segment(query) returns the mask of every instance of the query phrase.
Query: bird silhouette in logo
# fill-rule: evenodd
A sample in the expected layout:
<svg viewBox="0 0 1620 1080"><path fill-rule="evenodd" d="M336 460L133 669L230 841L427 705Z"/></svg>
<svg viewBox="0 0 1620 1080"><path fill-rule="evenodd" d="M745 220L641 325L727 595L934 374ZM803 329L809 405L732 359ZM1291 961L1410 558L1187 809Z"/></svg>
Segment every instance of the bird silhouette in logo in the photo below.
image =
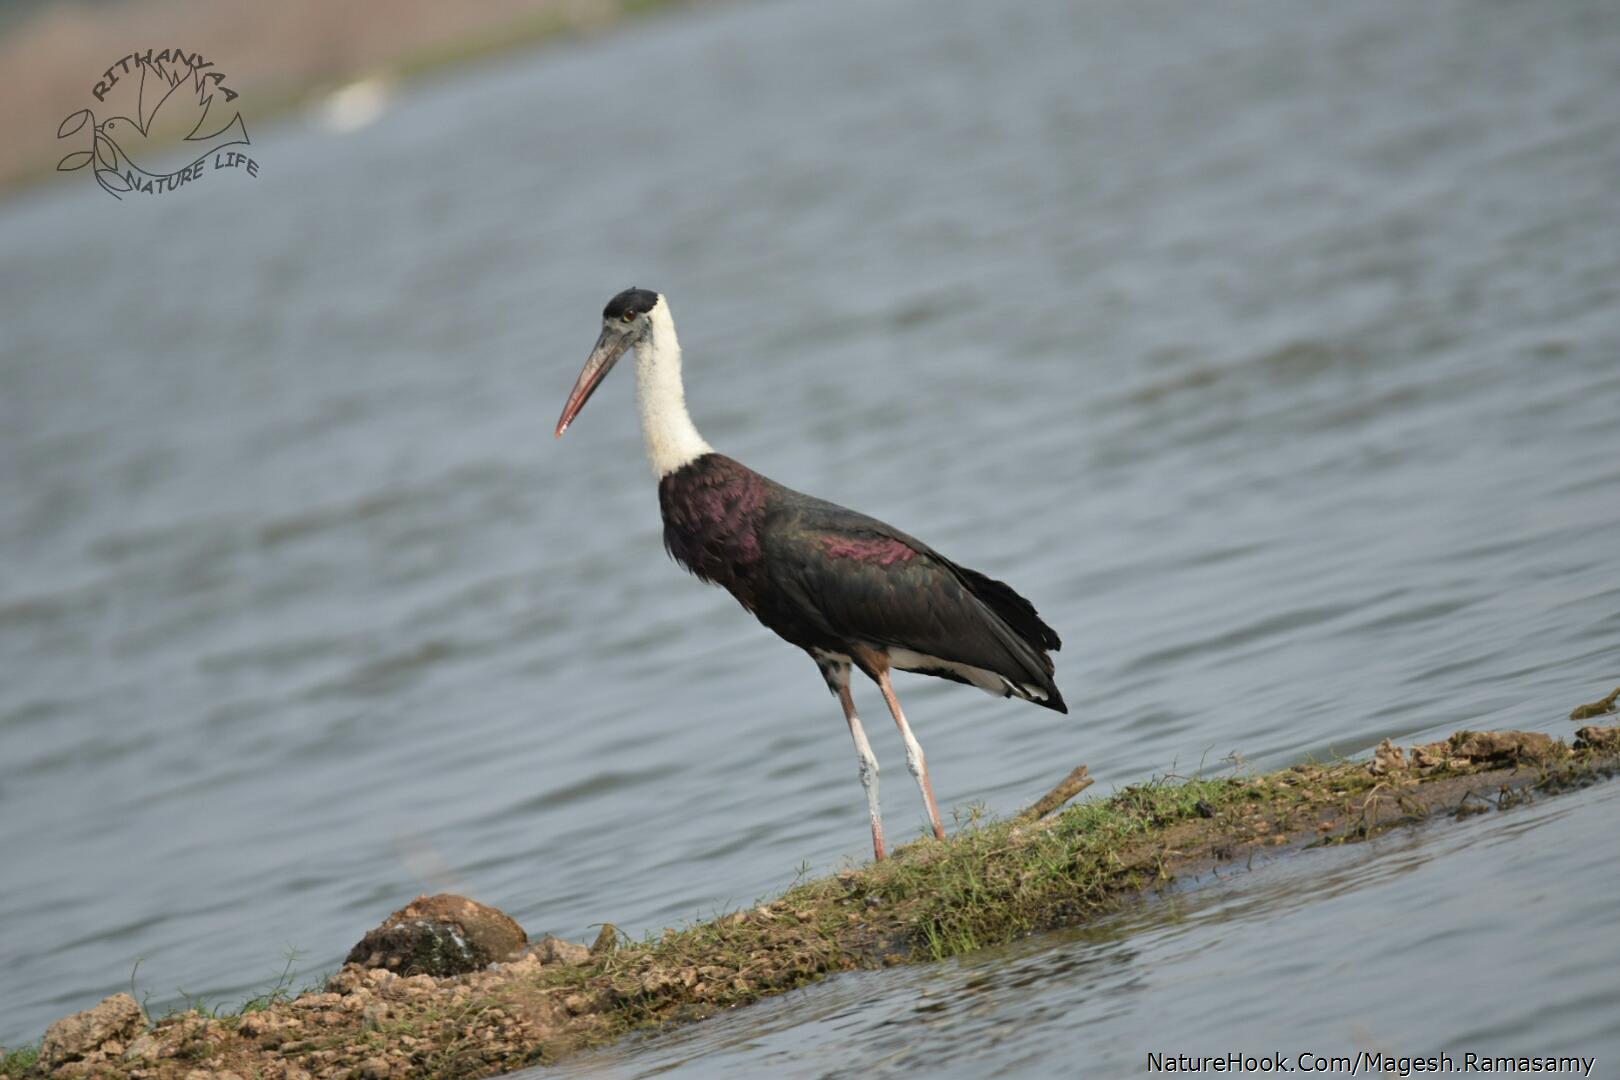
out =
<svg viewBox="0 0 1620 1080"><path fill-rule="evenodd" d="M187 165L225 146L250 142L239 111L224 117L225 109L213 107L217 99L201 72L189 66L179 71L154 63L142 62L136 118L125 115L113 116L96 125L96 133L110 141L120 157L142 173L162 175L156 165L162 155L178 145L194 152Z"/></svg>

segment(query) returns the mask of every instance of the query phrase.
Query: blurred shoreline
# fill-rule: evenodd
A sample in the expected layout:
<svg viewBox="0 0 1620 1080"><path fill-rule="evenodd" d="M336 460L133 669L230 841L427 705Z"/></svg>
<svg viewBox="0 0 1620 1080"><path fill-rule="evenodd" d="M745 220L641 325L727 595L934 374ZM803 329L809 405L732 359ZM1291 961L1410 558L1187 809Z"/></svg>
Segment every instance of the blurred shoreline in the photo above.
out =
<svg viewBox="0 0 1620 1080"><path fill-rule="evenodd" d="M392 83L446 70L544 41L604 30L631 16L683 5L684 0L481 0L475 4L447 5L426 0L355 0L341 4L302 0L277 4L221 7L198 0L66 0L39 4L0 23L0 69L9 73L21 107L0 111L0 198L17 193L54 173L57 161L72 147L55 136L62 117L96 103L91 91L104 71L135 50L173 48L201 54L227 76L249 128L335 96L354 84Z"/></svg>

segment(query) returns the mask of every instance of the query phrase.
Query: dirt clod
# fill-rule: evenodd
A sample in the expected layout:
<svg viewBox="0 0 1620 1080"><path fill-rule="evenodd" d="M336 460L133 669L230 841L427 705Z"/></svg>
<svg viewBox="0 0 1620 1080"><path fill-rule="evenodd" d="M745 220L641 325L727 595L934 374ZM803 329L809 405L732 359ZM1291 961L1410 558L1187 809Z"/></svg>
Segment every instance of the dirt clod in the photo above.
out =
<svg viewBox="0 0 1620 1080"><path fill-rule="evenodd" d="M1568 754L1568 747L1544 733L1509 731L1505 732L1460 732L1453 735L1449 741L1453 756L1477 763L1499 764L1548 761Z"/></svg>
<svg viewBox="0 0 1620 1080"><path fill-rule="evenodd" d="M38 1060L48 1068L85 1057L100 1050L106 1044L117 1041L120 1055L126 1043L145 1032L147 1019L139 1004L128 994L120 993L107 998L91 1009L68 1016L51 1025L44 1037Z"/></svg>
<svg viewBox="0 0 1620 1080"><path fill-rule="evenodd" d="M1620 728L1603 728L1595 726L1587 726L1578 730L1575 737L1575 747L1579 750L1587 750L1613 753L1620 752Z"/></svg>
<svg viewBox="0 0 1620 1080"><path fill-rule="evenodd" d="M1375 775L1383 775L1397 771L1404 770L1407 766L1406 756L1402 748L1393 744L1389 738L1385 738L1376 748L1373 761L1369 766L1369 771Z"/></svg>
<svg viewBox="0 0 1620 1080"><path fill-rule="evenodd" d="M1412 748L1411 758L1413 767L1421 769L1431 769L1438 768L1444 765L1447 759L1447 755L1431 746L1418 745Z"/></svg>

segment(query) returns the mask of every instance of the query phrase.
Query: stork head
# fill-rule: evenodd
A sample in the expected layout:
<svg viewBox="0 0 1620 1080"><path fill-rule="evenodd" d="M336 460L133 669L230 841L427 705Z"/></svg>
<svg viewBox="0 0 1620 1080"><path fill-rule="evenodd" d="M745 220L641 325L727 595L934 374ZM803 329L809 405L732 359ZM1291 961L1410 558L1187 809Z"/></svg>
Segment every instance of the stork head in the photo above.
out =
<svg viewBox="0 0 1620 1080"><path fill-rule="evenodd" d="M622 355L645 339L650 329L649 314L664 301L659 294L649 290L631 287L614 296L603 309L601 332L568 398L555 430L556 436L560 437L583 408L588 399Z"/></svg>

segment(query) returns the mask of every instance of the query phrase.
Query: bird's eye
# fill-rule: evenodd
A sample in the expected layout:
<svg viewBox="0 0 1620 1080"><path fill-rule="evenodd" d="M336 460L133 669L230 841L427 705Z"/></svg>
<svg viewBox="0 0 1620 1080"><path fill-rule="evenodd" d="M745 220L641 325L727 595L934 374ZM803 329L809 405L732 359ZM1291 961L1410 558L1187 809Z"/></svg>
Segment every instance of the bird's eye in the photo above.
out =
<svg viewBox="0 0 1620 1080"><path fill-rule="evenodd" d="M635 313L632 311L626 311L622 317L622 321L626 323L630 323L634 321L636 317Z"/></svg>

